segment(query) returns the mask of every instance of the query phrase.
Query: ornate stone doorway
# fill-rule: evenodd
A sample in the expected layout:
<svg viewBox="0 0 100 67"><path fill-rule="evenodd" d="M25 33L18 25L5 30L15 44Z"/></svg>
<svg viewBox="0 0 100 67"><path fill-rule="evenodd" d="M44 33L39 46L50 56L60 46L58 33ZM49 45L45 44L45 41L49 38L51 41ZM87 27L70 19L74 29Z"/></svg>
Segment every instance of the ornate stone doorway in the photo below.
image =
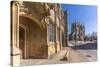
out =
<svg viewBox="0 0 100 67"><path fill-rule="evenodd" d="M35 21L28 17L24 16L20 16L19 19L19 27L20 25L19 32L19 46L21 54L21 58L29 59L40 58L46 58L47 56L47 55L46 40L47 42L46 37L47 39L46 34L46 33L45 34L46 31L46 29L45 30L41 27L41 22L39 26L38 22ZM44 31L45 31L45 32L42 32Z"/></svg>

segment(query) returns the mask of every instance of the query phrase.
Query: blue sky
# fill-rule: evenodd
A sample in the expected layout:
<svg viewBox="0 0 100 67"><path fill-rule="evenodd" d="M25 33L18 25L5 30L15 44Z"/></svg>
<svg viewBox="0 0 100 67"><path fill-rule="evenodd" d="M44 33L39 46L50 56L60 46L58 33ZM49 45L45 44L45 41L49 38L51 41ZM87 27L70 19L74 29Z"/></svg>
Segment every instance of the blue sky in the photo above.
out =
<svg viewBox="0 0 100 67"><path fill-rule="evenodd" d="M85 32L86 34L94 32L97 32L97 7L92 5L77 5L65 4L61 4L62 9L63 11L67 10L69 15L68 18L68 32L71 32L71 26L72 22L76 20L81 21L79 22L85 25Z"/></svg>

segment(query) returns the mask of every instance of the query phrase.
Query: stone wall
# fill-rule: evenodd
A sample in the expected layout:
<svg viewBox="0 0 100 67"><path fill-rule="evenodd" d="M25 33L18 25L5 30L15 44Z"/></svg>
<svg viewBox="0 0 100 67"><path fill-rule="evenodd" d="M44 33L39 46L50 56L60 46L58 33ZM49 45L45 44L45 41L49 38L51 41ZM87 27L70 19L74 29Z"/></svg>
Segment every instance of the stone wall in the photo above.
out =
<svg viewBox="0 0 100 67"><path fill-rule="evenodd" d="M56 53L55 44L53 43L49 43L48 46L48 58L51 58L53 54L54 55Z"/></svg>
<svg viewBox="0 0 100 67"><path fill-rule="evenodd" d="M25 58L46 58L47 56L47 50L46 46L47 48L46 43L46 33L44 33L42 29L40 29L38 25L33 21L24 17L20 17L20 26L24 28L25 30L25 39L26 37L25 42L25 52L24 50L25 54Z"/></svg>
<svg viewBox="0 0 100 67"><path fill-rule="evenodd" d="M55 42L49 42L48 47L48 58L50 58L57 53L60 52L60 51L62 48L60 43L59 42L53 43Z"/></svg>

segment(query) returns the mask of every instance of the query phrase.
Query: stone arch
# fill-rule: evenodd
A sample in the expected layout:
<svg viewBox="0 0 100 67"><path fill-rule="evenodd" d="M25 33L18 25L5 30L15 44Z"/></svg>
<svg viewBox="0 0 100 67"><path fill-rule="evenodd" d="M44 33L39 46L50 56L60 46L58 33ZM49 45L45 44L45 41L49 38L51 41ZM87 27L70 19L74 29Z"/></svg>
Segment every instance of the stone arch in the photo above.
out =
<svg viewBox="0 0 100 67"><path fill-rule="evenodd" d="M37 19L33 16L32 16L25 14L20 14L20 17L23 17L28 19L31 20L31 21L36 23L41 29L41 30L45 29L45 26L47 26L42 23L44 22L42 22L38 19Z"/></svg>
<svg viewBox="0 0 100 67"><path fill-rule="evenodd" d="M40 24L34 20L34 22L31 18L24 16L20 16L19 19L19 26L23 27L25 30L25 45L24 52L26 53L23 53L25 58L39 58L43 57L42 54L43 56L43 52L41 51L45 50L43 48L44 43L46 43L46 37L45 39L46 35L44 37L43 33L45 33L43 31L44 29L42 25L41 26L41 22Z"/></svg>

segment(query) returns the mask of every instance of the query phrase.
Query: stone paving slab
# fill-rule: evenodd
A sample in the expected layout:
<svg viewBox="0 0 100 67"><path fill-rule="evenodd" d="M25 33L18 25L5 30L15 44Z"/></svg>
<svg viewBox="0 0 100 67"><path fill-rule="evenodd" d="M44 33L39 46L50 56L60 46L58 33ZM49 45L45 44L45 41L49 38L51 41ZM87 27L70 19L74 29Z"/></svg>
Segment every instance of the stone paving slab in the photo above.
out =
<svg viewBox="0 0 100 67"><path fill-rule="evenodd" d="M85 62L89 62L89 61L86 57L86 56L76 50L71 49L70 52L72 52L68 55L70 55L69 58L69 62L72 63L78 63Z"/></svg>
<svg viewBox="0 0 100 67"><path fill-rule="evenodd" d="M61 51L54 55L53 55L51 59L27 59L23 60L25 59L21 60L21 64L22 66L26 66L29 65L27 66L32 65L38 65L51 64L55 64L68 63L68 61L61 61L61 60L65 55L67 51L67 49L70 49L68 48L63 48Z"/></svg>
<svg viewBox="0 0 100 67"><path fill-rule="evenodd" d="M71 63L78 63L85 62L89 62L89 60L85 57L87 56L85 56L79 52L75 50L70 48L71 47L65 47L67 48L63 48L60 52L56 54L50 59L31 59L21 60L21 64L22 66L25 65L23 66L37 65L42 65L47 64L45 65L50 64L58 64ZM67 61L63 61L61 60L65 55L68 49L70 50L69 57L68 55L68 60Z"/></svg>

